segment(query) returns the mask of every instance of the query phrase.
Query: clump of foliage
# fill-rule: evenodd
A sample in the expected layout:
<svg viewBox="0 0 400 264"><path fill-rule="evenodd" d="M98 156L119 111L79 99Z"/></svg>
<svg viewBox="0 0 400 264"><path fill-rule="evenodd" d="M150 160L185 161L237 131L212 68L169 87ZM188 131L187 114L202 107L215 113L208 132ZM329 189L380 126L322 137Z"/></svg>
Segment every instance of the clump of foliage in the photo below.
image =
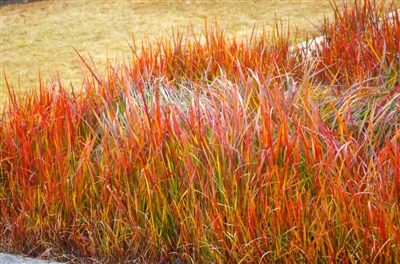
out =
<svg viewBox="0 0 400 264"><path fill-rule="evenodd" d="M110 65L104 76L79 53L90 74L83 74L84 93L68 93L59 80L48 88L41 83L38 90L19 96L9 87L9 103L0 117L0 245L4 250L83 262L158 262L277 263L317 263L393 262L399 258L400 224L400 130L398 38L400 31L398 14L390 23L383 14L381 7L371 0L343 11L333 5L336 14L334 23L324 23L323 32L328 40L314 56L305 58L288 52L290 35L279 31L272 35L254 35L245 42L226 37L217 26L209 27L198 37L190 30L185 34L175 33L172 39L132 48L132 59L121 64Z"/></svg>

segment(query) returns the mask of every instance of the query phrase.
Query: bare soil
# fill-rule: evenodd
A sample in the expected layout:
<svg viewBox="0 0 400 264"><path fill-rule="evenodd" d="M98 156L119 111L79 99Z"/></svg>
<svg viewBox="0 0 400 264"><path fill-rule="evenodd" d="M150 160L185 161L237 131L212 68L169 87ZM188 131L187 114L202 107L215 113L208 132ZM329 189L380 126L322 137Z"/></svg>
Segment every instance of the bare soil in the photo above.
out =
<svg viewBox="0 0 400 264"><path fill-rule="evenodd" d="M90 55L100 70L104 70L108 59L113 61L132 56L128 43L132 43L132 35L138 45L144 40L156 41L161 37L168 38L173 29L184 31L191 24L199 35L204 28L205 17L210 25L216 20L229 36L235 32L238 38L250 35L254 27L260 32L263 28L270 33L278 20L286 27L289 23L291 32L299 31L300 35L318 34L317 28L325 17L332 17L332 10L328 0L320 1L296 1L290 0L270 1L177 1L77 0L47 0L36 2L30 2L23 4L9 4L0 7L1 17L1 32L0 36L1 52L0 107L7 95L6 82L2 72L4 72L10 85L20 91L38 88L39 71L43 82L49 83L59 75L65 87L82 88L80 62L74 48L87 57Z"/></svg>

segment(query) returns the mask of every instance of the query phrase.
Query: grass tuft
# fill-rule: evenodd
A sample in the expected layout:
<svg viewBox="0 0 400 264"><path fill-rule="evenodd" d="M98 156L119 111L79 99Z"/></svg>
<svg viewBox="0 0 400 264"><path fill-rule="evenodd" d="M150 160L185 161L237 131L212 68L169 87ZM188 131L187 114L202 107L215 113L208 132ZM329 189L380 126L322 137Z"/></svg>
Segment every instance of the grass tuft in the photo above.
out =
<svg viewBox="0 0 400 264"><path fill-rule="evenodd" d="M333 23L323 25L322 31L328 41L306 58L299 53L290 52L290 32L277 31L274 35L261 34L243 42L225 36L216 24L197 36L189 29L186 34L174 31L172 39L143 44L139 49L132 43L132 58L120 64L109 65L106 75L99 74L92 62L77 52L82 61L85 92L69 94L59 79L48 87L41 83L38 90L19 96L9 87L9 101L0 118L0 207L1 213L0 244L5 250L22 252L34 256L49 256L61 260L70 259L82 262L202 262L235 263L245 262L290 263L294 262L315 263L393 262L399 258L399 192L400 184L398 50L396 38L399 25L397 14L391 22L374 1L366 1L343 10L332 4L336 15Z"/></svg>

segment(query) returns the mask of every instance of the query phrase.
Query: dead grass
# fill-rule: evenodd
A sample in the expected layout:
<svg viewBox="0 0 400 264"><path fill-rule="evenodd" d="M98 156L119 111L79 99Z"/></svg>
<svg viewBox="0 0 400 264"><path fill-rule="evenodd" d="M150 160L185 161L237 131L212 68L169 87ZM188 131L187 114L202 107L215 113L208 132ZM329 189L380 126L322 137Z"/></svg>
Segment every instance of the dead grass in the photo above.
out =
<svg viewBox="0 0 400 264"><path fill-rule="evenodd" d="M44 82L48 81L58 73L65 86L73 85L77 90L81 85L81 77L79 60L73 48L86 55L90 54L99 69L105 69L107 58L112 61L116 58L130 56L130 49L127 42L132 43L132 34L139 45L145 38L154 41L162 36L167 37L172 27L183 31L191 22L196 32L200 33L204 27L204 16L211 23L215 17L219 24L229 35L235 31L239 37L250 33L255 25L260 30L264 25L267 30L271 30L275 23L275 18L281 19L286 25L290 18L292 27L298 26L304 34L304 29L313 29L313 24L320 24L323 19L324 15L331 15L331 11L328 1L322 1L317 6L316 1L250 1L246 2L230 1L210 1L206 2L186 1L145 1L141 2L133 1L62 1L51 0L21 5L10 5L1 7L1 70L6 72L10 86L24 90L38 87L38 74L40 70ZM0 94L0 104L7 94L4 77L1 73Z"/></svg>
<svg viewBox="0 0 400 264"><path fill-rule="evenodd" d="M260 30L264 27L271 33L277 18L285 27L290 22L292 32L298 31L300 35L317 34L317 28L326 16L331 17L332 11L328 1L292 1L288 0L276 1L141 1L95 1L91 0L69 1L50 0L20 5L9 5L1 7L1 55L0 106L5 100L7 93L3 71L7 76L8 82L14 87L23 91L38 87L39 71L44 82L51 82L58 73L65 87L81 89L81 73L79 59L73 48L87 56L89 53L100 70L105 69L107 59L113 60L131 56L128 42L132 44L132 35L138 44L145 40L156 41L162 36L168 38L172 28L183 31L192 23L195 32L201 32L204 28L204 17L208 18L209 24L215 18L227 34L232 35L234 31L238 37L250 35L254 26Z"/></svg>

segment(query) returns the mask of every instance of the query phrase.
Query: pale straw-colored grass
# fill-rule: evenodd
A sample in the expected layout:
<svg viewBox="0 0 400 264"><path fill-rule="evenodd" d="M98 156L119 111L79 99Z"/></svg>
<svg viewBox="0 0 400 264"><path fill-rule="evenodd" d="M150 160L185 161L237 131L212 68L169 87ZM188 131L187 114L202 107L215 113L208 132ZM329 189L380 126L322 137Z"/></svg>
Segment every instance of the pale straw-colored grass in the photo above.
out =
<svg viewBox="0 0 400 264"><path fill-rule="evenodd" d="M254 27L259 31L264 27L270 33L277 20L282 21L282 26L286 28L289 22L294 33L298 27L300 35L317 35L316 26L321 24L325 16L332 16L332 11L328 1L309 1L171 1L93 1L87 0L71 1L47 0L23 5L9 5L0 7L1 17L1 55L0 104L4 101L7 91L3 71L7 74L8 81L12 87L24 90L38 87L39 70L45 83L59 75L65 87L69 89L72 84L76 90L81 87L80 61L73 48L86 56L91 55L100 72L106 68L107 57L112 63L116 58L128 57L131 55L128 43L132 44L132 34L139 46L146 39L153 42L161 37L168 38L173 29L185 31L191 23L196 33L204 30L204 18L206 17L210 25L214 18L227 34L232 35L235 31L238 38L251 35Z"/></svg>

